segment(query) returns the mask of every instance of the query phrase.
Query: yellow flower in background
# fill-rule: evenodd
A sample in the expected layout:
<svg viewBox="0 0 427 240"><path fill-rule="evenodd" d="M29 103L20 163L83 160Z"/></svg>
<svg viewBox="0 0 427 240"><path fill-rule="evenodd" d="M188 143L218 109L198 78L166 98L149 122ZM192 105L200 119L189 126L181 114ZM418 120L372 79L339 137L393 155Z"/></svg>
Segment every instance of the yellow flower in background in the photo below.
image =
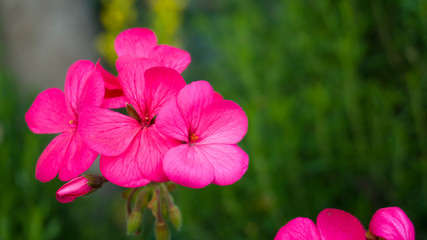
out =
<svg viewBox="0 0 427 240"><path fill-rule="evenodd" d="M116 37L120 32L129 27L135 25L138 16L138 12L135 6L136 0L101 0L102 9L100 15L100 20L103 27L105 31L99 35L96 41L96 45L101 55L106 59L108 63L114 65L114 63L117 58L117 56L114 50L114 41Z"/></svg>
<svg viewBox="0 0 427 240"><path fill-rule="evenodd" d="M183 11L184 11L188 3L188 0L149 0L148 3L150 7L151 14L152 30L158 35L159 43L166 44L171 44L176 46L180 45L176 35L182 22Z"/></svg>

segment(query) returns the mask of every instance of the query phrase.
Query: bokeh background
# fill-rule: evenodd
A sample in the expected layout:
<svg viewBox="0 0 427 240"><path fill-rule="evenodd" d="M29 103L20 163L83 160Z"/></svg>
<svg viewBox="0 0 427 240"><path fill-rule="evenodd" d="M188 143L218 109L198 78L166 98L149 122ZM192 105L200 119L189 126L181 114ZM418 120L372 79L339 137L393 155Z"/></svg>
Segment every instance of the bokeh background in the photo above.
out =
<svg viewBox="0 0 427 240"><path fill-rule="evenodd" d="M32 134L25 124L24 115L38 93L49 87L62 87L67 68L78 59L101 60L112 72L116 56L113 49L114 37L123 30L132 27L148 27L156 32L159 42L180 47L190 52L193 60L183 75L187 82L203 79L209 81L224 97L241 104L249 119L248 133L240 145L250 156L249 169L242 179L233 185L222 187L212 185L198 190L180 187L172 194L183 212L183 228L179 233L172 229L172 239L273 239L279 228L295 217L302 216L314 219L323 208L338 208L355 214L367 229L371 217L377 209L389 206L400 206L415 224L417 239L427 239L427 32L427 1L417 0L267 0L224 0L208 1L186 0L134 0L60 1L0 0L0 240L15 239L154 239L149 213L144 217L145 227L140 236L126 236L124 201L121 197L122 188L108 184L93 194L69 204L59 204L55 198L55 192L63 183L56 179L48 183L38 182L34 176L35 164L41 152L53 136Z"/></svg>

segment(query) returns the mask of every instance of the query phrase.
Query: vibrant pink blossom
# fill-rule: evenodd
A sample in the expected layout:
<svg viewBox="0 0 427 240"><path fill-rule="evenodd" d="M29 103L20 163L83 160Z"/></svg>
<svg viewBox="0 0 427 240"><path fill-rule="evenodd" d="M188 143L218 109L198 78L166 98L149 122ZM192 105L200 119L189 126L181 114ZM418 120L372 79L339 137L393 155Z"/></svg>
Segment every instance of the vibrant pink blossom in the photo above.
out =
<svg viewBox="0 0 427 240"><path fill-rule="evenodd" d="M163 163L164 171L170 180L181 185L194 188L202 188L211 183L222 185L229 185L240 179L246 171L248 166L248 155L236 144L246 135L248 123L246 115L239 105L229 100L221 100L220 94L215 94L210 84L205 81L197 81L186 86L160 110L156 120L157 127L160 132L183 143L170 149L165 155Z"/></svg>
<svg viewBox="0 0 427 240"><path fill-rule="evenodd" d="M119 73L118 78L123 89L127 102L133 106L135 114L134 118L115 112L106 109L96 108L89 109L81 115L81 123L78 130L87 144L102 155L100 161L100 168L103 175L110 181L115 184L126 187L138 187L146 184L150 181L162 182L169 181L163 170L163 158L166 150L180 143L158 132L154 119L158 112L165 102L177 94L181 88L185 86L185 82L179 73L170 68L160 67L150 68L150 62L140 58L128 64Z"/></svg>
<svg viewBox="0 0 427 240"><path fill-rule="evenodd" d="M61 133L55 138L54 138L41 155L36 166L36 178L43 182L51 181L59 172L59 179L66 181L79 175L90 167L98 154L87 146L82 140L77 131L80 113L86 108L101 105L104 95L104 87L102 77L94 64L89 61L81 60L71 65L67 73L65 81L64 92L56 88L47 89L38 95L25 116L28 127L35 133Z"/></svg>
<svg viewBox="0 0 427 240"><path fill-rule="evenodd" d="M114 44L118 57L116 64L116 66L119 72L123 69L125 65L137 59L144 59L146 62L149 61L151 66L161 66L171 68L181 73L188 65L192 61L189 53L183 50L167 45L157 45L157 39L155 34L151 30L144 28L133 28L124 31L117 36ZM122 87L117 77L100 67L100 70L103 75L105 83L105 97L103 105L104 108L120 108L126 106L124 95L121 89Z"/></svg>
<svg viewBox="0 0 427 240"><path fill-rule="evenodd" d="M303 239L312 240L365 240L365 232L363 227L359 220L349 213L338 209L325 209L317 217L316 226L310 219L301 217L293 219L280 229L275 238L275 240L299 240Z"/></svg>
<svg viewBox="0 0 427 240"><path fill-rule="evenodd" d="M412 223L403 210L397 207L389 207L387 208L383 208L378 210L373 216L370 223L369 228L370 233L375 236L380 237L384 239L391 240L415 240L415 232L414 227Z"/></svg>
<svg viewBox="0 0 427 240"><path fill-rule="evenodd" d="M191 60L190 54L183 50L167 45L157 45L157 37L151 30L144 28L133 28L124 31L118 35L115 40L114 45L118 58L116 65L119 72L128 61L137 58L143 58L152 60L155 62L155 66L159 66L168 67L174 69L180 73L187 67Z"/></svg>
<svg viewBox="0 0 427 240"><path fill-rule="evenodd" d="M105 180L102 176L90 175L86 175L84 176L80 176L73 179L65 184L57 190L56 195L57 200L62 203L68 203L74 201L78 197L86 195L94 191L98 188L101 187Z"/></svg>

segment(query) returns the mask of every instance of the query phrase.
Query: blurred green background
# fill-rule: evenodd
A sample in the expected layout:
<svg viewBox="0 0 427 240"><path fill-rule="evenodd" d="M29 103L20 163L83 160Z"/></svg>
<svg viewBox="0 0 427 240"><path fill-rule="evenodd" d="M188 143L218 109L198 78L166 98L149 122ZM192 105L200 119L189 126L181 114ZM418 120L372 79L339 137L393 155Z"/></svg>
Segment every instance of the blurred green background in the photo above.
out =
<svg viewBox="0 0 427 240"><path fill-rule="evenodd" d="M346 0L278 0L258 1L220 0L214 1L152 0L148 1L102 0L93 3L99 31L95 43L104 64L113 63L115 58L112 46L115 36L124 29L137 26L151 28L158 34L159 42L178 46L190 52L193 61L182 75L189 82L201 79L208 80L224 97L240 104L246 112L249 119L248 133L240 145L250 156L249 169L242 179L233 185L222 187L212 185L198 190L180 187L173 193L183 213L183 227L180 232L172 231L172 239L273 239L280 227L293 218L302 216L314 219L323 208L340 208L358 217L367 229L371 217L377 209L389 206L400 206L415 224L417 239L427 239L427 90L427 1L415 0L376 0L368 1ZM35 164L41 152L53 136L37 135L30 132L25 124L24 115L41 88L18 95L15 73L6 67L7 60L2 56L0 73L0 239L154 239L148 216L144 220L147 225L140 236L126 237L124 201L120 196L123 189L109 184L88 197L81 198L70 204L59 204L55 198L55 192L63 183L56 179L48 183L38 182L34 176ZM1 43L1 57L7 46Z"/></svg>

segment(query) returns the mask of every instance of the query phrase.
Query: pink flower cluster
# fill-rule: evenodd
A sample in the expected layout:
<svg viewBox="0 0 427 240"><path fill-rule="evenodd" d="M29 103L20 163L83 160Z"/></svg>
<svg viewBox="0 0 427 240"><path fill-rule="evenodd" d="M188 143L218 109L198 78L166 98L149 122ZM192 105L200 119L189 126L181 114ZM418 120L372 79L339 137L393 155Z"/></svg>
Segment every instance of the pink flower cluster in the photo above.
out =
<svg viewBox="0 0 427 240"><path fill-rule="evenodd" d="M151 181L160 182L172 181L181 185L194 188L202 188L212 183L220 185L229 185L240 179L248 168L248 156L237 144L246 134L248 123L245 113L240 106L216 93L208 82L199 80L188 85L180 74L191 61L190 56L186 51L165 45L157 45L156 35L148 29L134 28L125 31L118 35L114 45L118 58L116 65L118 72L117 77L102 68L99 63L94 64L89 61L79 60L70 67L66 75L64 91L56 88L47 89L38 95L25 116L29 128L35 133L60 133L46 148L39 158L36 168L36 178L44 182L52 180L57 174L62 181L67 181L81 174L89 168L100 153L100 171L108 181L123 187L139 187L145 185ZM128 115L110 109L127 107Z"/></svg>
<svg viewBox="0 0 427 240"><path fill-rule="evenodd" d="M338 209L326 209L319 213L316 222L316 226L310 219L301 217L296 218L290 221L279 230L274 240L298 240L302 239L313 240L378 240L382 239L391 240L415 240L415 232L413 224L404 212L399 207L390 207L380 209L374 214L370 222L367 233L358 219L349 213Z"/></svg>

